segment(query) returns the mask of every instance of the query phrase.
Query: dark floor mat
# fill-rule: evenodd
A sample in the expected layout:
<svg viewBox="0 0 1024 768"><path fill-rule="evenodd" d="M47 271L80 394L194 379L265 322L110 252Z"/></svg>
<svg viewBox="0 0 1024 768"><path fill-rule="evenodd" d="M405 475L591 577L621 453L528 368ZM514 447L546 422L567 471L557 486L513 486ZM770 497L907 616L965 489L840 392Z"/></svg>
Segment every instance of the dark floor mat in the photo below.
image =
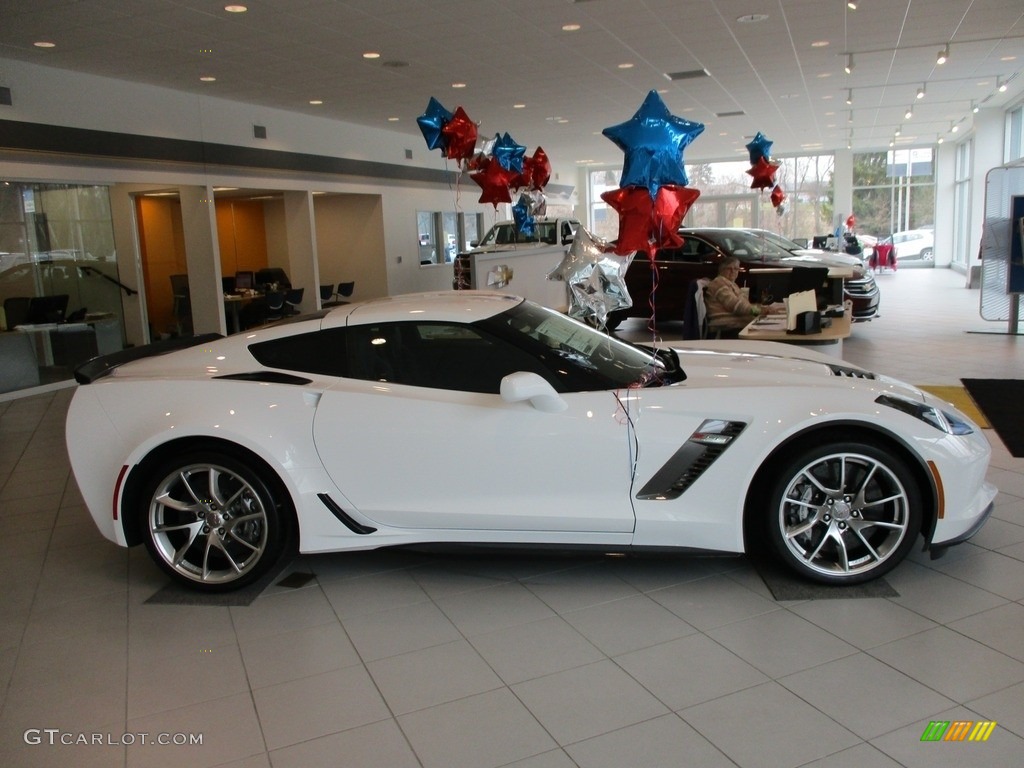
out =
<svg viewBox="0 0 1024 768"><path fill-rule="evenodd" d="M881 598L898 597L899 593L882 577L863 584L847 586L832 586L810 582L797 576L773 560L767 559L752 559L751 561L773 596L778 601L792 601L826 599Z"/></svg>
<svg viewBox="0 0 1024 768"><path fill-rule="evenodd" d="M1024 400L1024 380L1016 379L961 379L971 397L985 415L1013 457L1024 458L1024 409L1020 406Z"/></svg>

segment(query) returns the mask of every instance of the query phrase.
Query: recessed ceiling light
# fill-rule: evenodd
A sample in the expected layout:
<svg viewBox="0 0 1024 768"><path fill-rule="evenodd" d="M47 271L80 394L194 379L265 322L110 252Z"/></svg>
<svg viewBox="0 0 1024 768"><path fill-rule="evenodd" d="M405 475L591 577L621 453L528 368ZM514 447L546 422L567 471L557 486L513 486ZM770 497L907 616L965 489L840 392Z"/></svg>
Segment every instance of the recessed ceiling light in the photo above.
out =
<svg viewBox="0 0 1024 768"><path fill-rule="evenodd" d="M391 116L386 119L390 122L397 122L401 119L400 118L395 116Z"/></svg>
<svg viewBox="0 0 1024 768"><path fill-rule="evenodd" d="M39 41L32 43L35 47L47 49L56 47L55 43L48 41Z"/></svg>
<svg viewBox="0 0 1024 768"><path fill-rule="evenodd" d="M224 10L230 13L245 13L248 9L246 6L238 4L232 4L224 7Z"/></svg>
<svg viewBox="0 0 1024 768"><path fill-rule="evenodd" d="M198 79L203 82L215 82L217 78L213 76L202 76Z"/></svg>
<svg viewBox="0 0 1024 768"><path fill-rule="evenodd" d="M755 14L749 14L738 17L736 22L743 23L756 23L764 21L770 17L767 14L757 13Z"/></svg>
<svg viewBox="0 0 1024 768"><path fill-rule="evenodd" d="M573 23L567 23L561 27L562 30L569 32L574 31L578 31L581 27L579 24Z"/></svg>
<svg viewBox="0 0 1024 768"><path fill-rule="evenodd" d="M513 104L513 108L516 109L522 109L526 107L527 106L523 103L516 103L518 104Z"/></svg>
<svg viewBox="0 0 1024 768"><path fill-rule="evenodd" d="M831 77L831 73L826 72L824 73L819 73L816 77L819 79L824 79L830 77Z"/></svg>
<svg viewBox="0 0 1024 768"><path fill-rule="evenodd" d="M624 62L617 65L618 69L629 69L634 67L635 65L632 63L628 62Z"/></svg>
<svg viewBox="0 0 1024 768"><path fill-rule="evenodd" d="M1013 61L1017 59L1017 56L1011 55L1007 56L1000 57L1000 61Z"/></svg>
<svg viewBox="0 0 1024 768"><path fill-rule="evenodd" d="M313 99L315 100L310 100L309 103L311 105L322 105L324 101L317 99Z"/></svg>
<svg viewBox="0 0 1024 768"><path fill-rule="evenodd" d="M369 60L378 59L382 56L379 52L371 51L367 51L362 54L362 58Z"/></svg>
<svg viewBox="0 0 1024 768"><path fill-rule="evenodd" d="M466 83L460 82L453 82L451 85L452 88L457 89L465 88L466 87Z"/></svg>
<svg viewBox="0 0 1024 768"><path fill-rule="evenodd" d="M820 40L812 42L811 47L817 48L826 47L830 45L830 41L824 40Z"/></svg>
<svg viewBox="0 0 1024 768"><path fill-rule="evenodd" d="M570 121L569 120L565 118L558 118L556 122L560 124L566 124Z"/></svg>

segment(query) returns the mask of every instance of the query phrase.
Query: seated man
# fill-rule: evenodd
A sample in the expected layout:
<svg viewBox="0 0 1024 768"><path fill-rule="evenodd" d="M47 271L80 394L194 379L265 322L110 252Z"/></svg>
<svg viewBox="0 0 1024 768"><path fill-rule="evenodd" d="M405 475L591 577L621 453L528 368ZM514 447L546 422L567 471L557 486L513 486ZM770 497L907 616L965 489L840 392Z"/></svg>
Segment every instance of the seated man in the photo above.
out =
<svg viewBox="0 0 1024 768"><path fill-rule="evenodd" d="M735 338L740 330L761 314L781 310L782 304L773 304L765 306L750 303L735 281L741 271L739 259L733 257L728 257L719 263L718 274L708 285L705 291L705 305L709 329L712 334L728 338Z"/></svg>

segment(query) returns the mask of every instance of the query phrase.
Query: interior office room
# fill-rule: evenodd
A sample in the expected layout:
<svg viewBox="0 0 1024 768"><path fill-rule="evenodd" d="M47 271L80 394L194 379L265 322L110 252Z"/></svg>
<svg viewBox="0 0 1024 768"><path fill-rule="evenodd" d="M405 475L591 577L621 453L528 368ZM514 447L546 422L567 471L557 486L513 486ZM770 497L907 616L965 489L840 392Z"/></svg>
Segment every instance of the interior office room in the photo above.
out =
<svg viewBox="0 0 1024 768"><path fill-rule="evenodd" d="M1024 746L1024 426L1007 396L997 422L971 400L964 381L999 380L1010 394L1024 389L1019 297L1012 287L1012 201L1024 200L1024 14L1008 0L900 0L893 2L606 0L391 2L80 2L0 4L0 696L0 764L23 766L398 766L558 768L612 766L1017 766ZM651 93L692 133L675 156L697 197L681 226L767 230L804 246L851 233L865 248L892 245L894 261L864 265L881 298L876 317L853 325L840 350L847 364L934 391L977 419L992 451L985 477L999 492L980 532L935 560L918 546L882 578L861 586L832 587L781 580L757 557L518 549L513 552L376 550L290 555L259 587L206 595L172 584L141 546L122 548L99 533L72 470L65 435L77 367L99 356L277 327L274 322L407 294L452 294L459 261L495 222L516 218L516 196L499 203L468 162L429 145L432 99L464 111L479 133L472 151L489 157L504 135L551 158L542 216L570 219L608 243L619 237L619 217L603 196L636 172L604 129L630 124ZM671 346L688 336L683 324L630 316L614 332L624 341ZM750 186L754 136L767 137L784 202ZM565 457L549 471L574 488L605 470ZM532 479L506 476L499 461L492 476L498 496ZM333 431L338 442L375 441L341 422ZM441 449L421 460L441 467L466 459ZM381 465L381 483L401 484L394 467Z"/></svg>

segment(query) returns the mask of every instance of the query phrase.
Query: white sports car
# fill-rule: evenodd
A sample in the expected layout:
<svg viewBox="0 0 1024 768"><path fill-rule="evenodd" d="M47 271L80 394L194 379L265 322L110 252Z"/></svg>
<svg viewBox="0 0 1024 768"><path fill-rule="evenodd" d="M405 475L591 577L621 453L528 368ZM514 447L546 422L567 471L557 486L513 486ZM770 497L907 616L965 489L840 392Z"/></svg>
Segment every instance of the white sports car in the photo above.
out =
<svg viewBox="0 0 1024 768"><path fill-rule="evenodd" d="M431 544L592 547L601 551L664 550L741 553L764 543L791 568L808 579L835 584L859 583L886 573L906 555L920 533L933 554L976 533L991 510L996 488L984 481L991 448L977 427L949 405L909 385L847 365L796 345L693 341L693 347L655 350L618 341L562 315L505 294L450 292L404 296L350 305L234 336L196 338L184 349L142 348L95 360L82 368L67 420L67 443L76 480L100 531L123 547L144 543L159 566L175 580L202 590L233 589L263 576L295 541L303 553Z"/></svg>

